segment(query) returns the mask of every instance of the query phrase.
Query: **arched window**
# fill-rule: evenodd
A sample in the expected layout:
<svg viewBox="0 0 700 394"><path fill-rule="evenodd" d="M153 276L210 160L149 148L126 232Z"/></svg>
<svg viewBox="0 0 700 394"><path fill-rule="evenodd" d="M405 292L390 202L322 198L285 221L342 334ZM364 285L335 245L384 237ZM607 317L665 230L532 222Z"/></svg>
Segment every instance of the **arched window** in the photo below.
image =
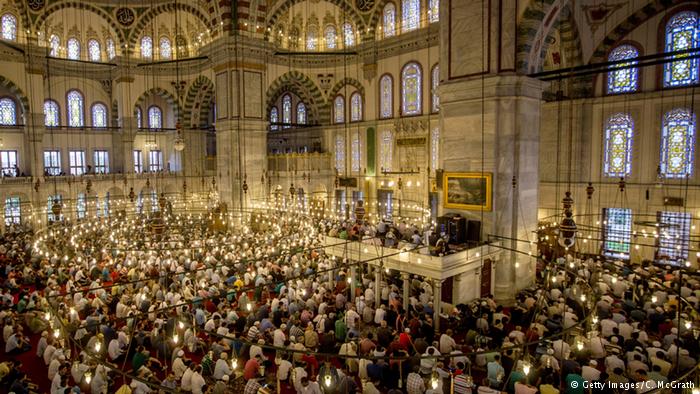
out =
<svg viewBox="0 0 700 394"><path fill-rule="evenodd" d="M289 128L292 121L292 100L290 94L285 94L282 99L282 123L284 123L283 128Z"/></svg>
<svg viewBox="0 0 700 394"><path fill-rule="evenodd" d="M135 112L135 114L137 126L139 129L143 127L142 118L142 110L141 108L137 106Z"/></svg>
<svg viewBox="0 0 700 394"><path fill-rule="evenodd" d="M345 105L343 96L338 95L334 100L334 121L336 124L339 123L344 123L345 121Z"/></svg>
<svg viewBox="0 0 700 394"><path fill-rule="evenodd" d="M58 57L60 52L59 53L60 47L60 40L58 36L54 34L53 33L50 37L49 42L50 52L50 56L54 57Z"/></svg>
<svg viewBox="0 0 700 394"><path fill-rule="evenodd" d="M307 29L306 36L306 49L310 51L314 51L318 49L318 41L317 32L315 27L310 27Z"/></svg>
<svg viewBox="0 0 700 394"><path fill-rule="evenodd" d="M439 65L435 65L432 70L431 75L431 83L432 107L432 112L439 112L439 100L438 89L440 78Z"/></svg>
<svg viewBox="0 0 700 394"><path fill-rule="evenodd" d="M634 123L630 115L625 113L618 113L610 116L606 122L605 131L604 162L604 174L609 177L624 177L631 175L632 145L634 130Z"/></svg>
<svg viewBox="0 0 700 394"><path fill-rule="evenodd" d="M276 123L280 122L279 121L278 111L277 107L272 107L270 111L270 122L271 124L270 129L273 130L277 130L280 128L279 127Z"/></svg>
<svg viewBox="0 0 700 394"><path fill-rule="evenodd" d="M162 110L157 106L151 106L148 110L148 123L149 121L148 127L151 129L162 129Z"/></svg>
<svg viewBox="0 0 700 394"><path fill-rule="evenodd" d="M172 56L172 49L171 42L168 37L164 37L166 36L160 38L159 46L160 48L160 58L163 59L170 59Z"/></svg>
<svg viewBox="0 0 700 394"><path fill-rule="evenodd" d="M401 101L402 115L417 115L422 113L422 91L421 87L422 81L421 69L418 63L412 62L404 66L401 76Z"/></svg>
<svg viewBox="0 0 700 394"><path fill-rule="evenodd" d="M700 29L698 26L698 13L691 11L685 11L677 14L668 21L665 31L666 38L665 51L670 52L693 49L700 47ZM688 59L688 54L674 56L678 60L664 64L664 86L669 87L681 86L698 83L699 62L697 58L693 59Z"/></svg>
<svg viewBox="0 0 700 394"><path fill-rule="evenodd" d="M401 24L402 28L402 32L407 32L420 28L420 0L402 0L402 20Z"/></svg>
<svg viewBox="0 0 700 394"><path fill-rule="evenodd" d="M110 60L115 58L116 56L116 48L113 39L109 38L106 41L106 50L108 57Z"/></svg>
<svg viewBox="0 0 700 394"><path fill-rule="evenodd" d="M396 33L396 9L394 3L389 2L385 6L383 10L383 37L386 38L394 36Z"/></svg>
<svg viewBox="0 0 700 394"><path fill-rule="evenodd" d="M337 171L341 174L345 172L345 153L346 149L345 144L345 137L341 135L336 135L335 152L335 166Z"/></svg>
<svg viewBox="0 0 700 394"><path fill-rule="evenodd" d="M393 153L393 134L391 130L383 130L380 143L380 167L381 171L392 171Z"/></svg>
<svg viewBox="0 0 700 394"><path fill-rule="evenodd" d="M95 103L97 104L93 104L91 111L92 117L92 126L96 128L107 128L107 109L105 105L100 103Z"/></svg>
<svg viewBox="0 0 700 394"><path fill-rule="evenodd" d="M342 27L343 28L344 46L347 47L351 47L355 45L355 36L354 29L351 23L347 22L345 22Z"/></svg>
<svg viewBox="0 0 700 394"><path fill-rule="evenodd" d="M440 131L439 127L435 127L431 132L431 167L434 172L438 168L439 154Z"/></svg>
<svg viewBox="0 0 700 394"><path fill-rule="evenodd" d="M302 124L302 125L307 123L307 118L306 107L304 103L303 102L299 102L297 106L297 118L296 123L298 124Z"/></svg>
<svg viewBox="0 0 700 394"><path fill-rule="evenodd" d="M80 58L81 49L80 47L80 43L77 38L72 37L74 38L69 38L67 42L67 54L69 59L75 60L79 60Z"/></svg>
<svg viewBox="0 0 700 394"><path fill-rule="evenodd" d="M101 61L101 54L100 45L98 41L94 39L92 39L88 41L88 50L89 60L93 62L97 62Z"/></svg>
<svg viewBox="0 0 700 394"><path fill-rule="evenodd" d="M351 95L351 121L362 121L362 99L361 95L357 92L356 92Z"/></svg>
<svg viewBox="0 0 700 394"><path fill-rule="evenodd" d="M15 41L17 37L17 19L13 14L7 13L2 16L1 21L2 35L2 39L6 40Z"/></svg>
<svg viewBox="0 0 700 394"><path fill-rule="evenodd" d="M696 124L695 115L688 109L675 109L666 113L663 120L661 146L661 157L660 164L661 174L668 178L682 178L691 175L693 171L693 162Z"/></svg>
<svg viewBox="0 0 700 394"><path fill-rule="evenodd" d="M52 100L45 100L44 104L45 126L50 127L55 127L59 126L59 114L60 112L58 103Z"/></svg>
<svg viewBox="0 0 700 394"><path fill-rule="evenodd" d="M438 22L439 20L439 0L429 0L428 13L428 19L430 23Z"/></svg>
<svg viewBox="0 0 700 394"><path fill-rule="evenodd" d="M70 127L83 127L84 125L83 98L82 94L76 90L71 90L67 95L67 103L68 125Z"/></svg>
<svg viewBox="0 0 700 394"><path fill-rule="evenodd" d="M383 76L380 80L380 118L384 119L393 117L393 78L388 74Z"/></svg>
<svg viewBox="0 0 700 394"><path fill-rule="evenodd" d="M638 87L638 68L635 67L618 70L608 72L608 81L607 85L608 93L612 94L632 92L636 91ZM639 54L638 50L633 46L628 44L624 44L617 47L611 51L608 57L608 61L613 62L636 58ZM638 61L631 61L618 64L613 67L623 67L633 65Z"/></svg>
<svg viewBox="0 0 700 394"><path fill-rule="evenodd" d="M14 100L8 97L0 99L0 125L16 125L16 104Z"/></svg>
<svg viewBox="0 0 700 394"><path fill-rule="evenodd" d="M142 58L144 58L149 59L153 57L153 42L151 37L149 36L143 36L141 40L141 54Z"/></svg>
<svg viewBox="0 0 700 394"><path fill-rule="evenodd" d="M336 41L337 39L337 34L335 26L331 25L329 25L325 28L324 32L324 36L325 44L326 49L336 49L337 47Z"/></svg>
<svg viewBox="0 0 700 394"><path fill-rule="evenodd" d="M352 161L351 165L352 171L356 172L360 172L361 162L361 158L360 139L359 132L355 132L352 134L351 151L351 157Z"/></svg>

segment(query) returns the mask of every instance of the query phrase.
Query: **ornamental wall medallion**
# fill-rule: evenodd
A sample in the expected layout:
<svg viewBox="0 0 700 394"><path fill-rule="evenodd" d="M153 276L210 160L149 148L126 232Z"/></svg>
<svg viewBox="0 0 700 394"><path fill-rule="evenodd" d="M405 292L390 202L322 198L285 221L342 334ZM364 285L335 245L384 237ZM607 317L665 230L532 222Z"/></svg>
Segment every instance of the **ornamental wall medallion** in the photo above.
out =
<svg viewBox="0 0 700 394"><path fill-rule="evenodd" d="M116 15L118 22L122 25L127 27L134 23L135 17L134 11L129 8L122 7L116 10Z"/></svg>
<svg viewBox="0 0 700 394"><path fill-rule="evenodd" d="M361 11L362 12L367 12L371 11L374 7L375 3L375 0L356 0L355 2L357 9Z"/></svg>
<svg viewBox="0 0 700 394"><path fill-rule="evenodd" d="M30 10L35 11L40 11L45 5L45 0L28 0L27 3Z"/></svg>

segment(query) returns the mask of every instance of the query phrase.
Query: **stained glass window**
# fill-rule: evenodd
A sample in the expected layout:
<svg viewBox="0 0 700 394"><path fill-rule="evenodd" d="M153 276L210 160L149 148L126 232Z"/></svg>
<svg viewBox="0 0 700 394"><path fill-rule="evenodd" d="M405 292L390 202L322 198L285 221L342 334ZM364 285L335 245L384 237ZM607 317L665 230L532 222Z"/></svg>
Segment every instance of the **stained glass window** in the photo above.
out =
<svg viewBox="0 0 700 394"><path fill-rule="evenodd" d="M282 101L282 123L284 123L283 128L289 128L292 121L292 101L291 96L288 94L283 96Z"/></svg>
<svg viewBox="0 0 700 394"><path fill-rule="evenodd" d="M402 0L402 32L406 32L414 30L419 28L420 20L420 0Z"/></svg>
<svg viewBox="0 0 700 394"><path fill-rule="evenodd" d="M666 38L665 51L670 52L693 49L700 47L700 27L698 27L698 13L691 11L685 11L677 14L669 20L665 30ZM698 83L699 62L697 58L693 59L687 59L691 54L683 54L673 57L679 60L664 64L664 86L669 87L681 86Z"/></svg>
<svg viewBox="0 0 700 394"><path fill-rule="evenodd" d="M345 47L351 47L355 45L355 36L354 29L351 23L347 22L345 22L342 27L343 28L343 32L344 42Z"/></svg>
<svg viewBox="0 0 700 394"><path fill-rule="evenodd" d="M79 60L80 58L80 51L81 53L80 43L77 38L69 38L67 42L67 54L69 59L75 60Z"/></svg>
<svg viewBox="0 0 700 394"><path fill-rule="evenodd" d="M351 95L351 121L362 121L362 99L361 95L357 92L356 92Z"/></svg>
<svg viewBox="0 0 700 394"><path fill-rule="evenodd" d="M59 113L60 113L58 104L52 100L45 100L44 104L45 126L50 127L55 127L59 125Z"/></svg>
<svg viewBox="0 0 700 394"><path fill-rule="evenodd" d="M656 261L680 266L684 264L688 255L690 235L691 214L683 212L659 212L657 216L659 236L656 239Z"/></svg>
<svg viewBox="0 0 700 394"><path fill-rule="evenodd" d="M308 28L306 38L306 48L307 50L314 51L318 49L318 41L317 32L315 28Z"/></svg>
<svg viewBox="0 0 700 394"><path fill-rule="evenodd" d="M307 122L306 111L306 107L304 103L303 102L299 102L297 106L297 118L296 123L301 124L306 124Z"/></svg>
<svg viewBox="0 0 700 394"><path fill-rule="evenodd" d="M2 39L7 40L15 41L17 36L17 20L15 16L8 13L3 15L1 19L2 35Z"/></svg>
<svg viewBox="0 0 700 394"><path fill-rule="evenodd" d="M116 49L114 41L110 38L109 37L106 41L106 50L108 57L110 60L116 57Z"/></svg>
<svg viewBox="0 0 700 394"><path fill-rule="evenodd" d="M335 154L335 166L339 174L343 174L345 171L345 138L341 135L336 135Z"/></svg>
<svg viewBox="0 0 700 394"><path fill-rule="evenodd" d="M344 123L345 121L345 105L343 96L337 96L334 101L334 119L335 123Z"/></svg>
<svg viewBox="0 0 700 394"><path fill-rule="evenodd" d="M158 172L163 170L163 158L162 151L158 150L149 150L149 172Z"/></svg>
<svg viewBox="0 0 700 394"><path fill-rule="evenodd" d="M632 225L632 213L631 209L623 208L603 208L603 215L604 221L603 229L604 233L603 254L609 257L620 259L629 259Z"/></svg>
<svg viewBox="0 0 700 394"><path fill-rule="evenodd" d="M163 59L170 59L172 56L172 49L171 42L168 37L162 37L161 36L159 45L160 49L160 58Z"/></svg>
<svg viewBox="0 0 700 394"><path fill-rule="evenodd" d="M136 121L137 125L137 128L142 128L142 112L141 108L137 106L135 112Z"/></svg>
<svg viewBox="0 0 700 394"><path fill-rule="evenodd" d="M152 106L148 108L148 113L149 129L158 129L162 128L162 110L157 106Z"/></svg>
<svg viewBox="0 0 700 394"><path fill-rule="evenodd" d="M105 104L97 103L92 106L92 126L98 128L103 128L107 127L107 110Z"/></svg>
<svg viewBox="0 0 700 394"><path fill-rule="evenodd" d="M101 61L101 54L100 45L98 41L94 39L92 39L88 41L88 48L89 60L93 62L97 62Z"/></svg>
<svg viewBox="0 0 700 394"><path fill-rule="evenodd" d="M438 168L439 164L439 151L440 135L440 131L439 127L435 127L431 132L431 167L433 171Z"/></svg>
<svg viewBox="0 0 700 394"><path fill-rule="evenodd" d="M432 112L439 112L439 101L438 88L440 79L439 70L439 65L435 65L432 70L431 74L432 100Z"/></svg>
<svg viewBox="0 0 700 394"><path fill-rule="evenodd" d="M393 78L388 74L381 77L379 86L380 90L380 118L382 119L391 118L393 115Z"/></svg>
<svg viewBox="0 0 700 394"><path fill-rule="evenodd" d="M663 121L661 147L661 155L660 166L662 175L669 178L680 178L691 175L693 171L693 161L695 138L695 116L689 109L675 109L665 114Z"/></svg>
<svg viewBox="0 0 700 394"><path fill-rule="evenodd" d="M356 172L360 171L361 153L360 146L360 141L359 132L354 132L352 138L351 148L352 166L352 171Z"/></svg>
<svg viewBox="0 0 700 394"><path fill-rule="evenodd" d="M7 97L0 99L0 125L16 125L16 104L14 100L10 98Z"/></svg>
<svg viewBox="0 0 700 394"><path fill-rule="evenodd" d="M20 197L7 197L5 203L5 225L8 226L21 223L21 212Z"/></svg>
<svg viewBox="0 0 700 394"><path fill-rule="evenodd" d="M96 174L104 174L109 173L109 152L105 150L95 150L93 157L93 169Z"/></svg>
<svg viewBox="0 0 700 394"><path fill-rule="evenodd" d="M325 45L327 49L335 49L337 48L337 44L336 42L337 38L337 34L335 26L331 25L330 25L325 28L324 34L325 44Z"/></svg>
<svg viewBox="0 0 700 394"><path fill-rule="evenodd" d="M604 159L604 175L611 177L622 177L629 176L631 172L632 152L632 145L634 130L634 122L629 114L621 113L610 115L606 123L605 134Z"/></svg>
<svg viewBox="0 0 700 394"><path fill-rule="evenodd" d="M439 20L439 0L429 0L428 13L428 18L430 23L438 22Z"/></svg>
<svg viewBox="0 0 700 394"><path fill-rule="evenodd" d="M60 40L58 36L54 34L53 33L50 37L49 42L50 52L50 56L54 57L58 57L60 52Z"/></svg>
<svg viewBox="0 0 700 394"><path fill-rule="evenodd" d="M402 78L402 95L401 99L402 115L414 115L421 114L422 110L421 87L422 79L420 66L417 63L413 62L404 66L401 76Z"/></svg>
<svg viewBox="0 0 700 394"><path fill-rule="evenodd" d="M69 153L69 171L70 175L79 176L85 173L86 160L85 162L85 152L82 150L70 150Z"/></svg>
<svg viewBox="0 0 700 394"><path fill-rule="evenodd" d="M141 56L148 59L152 58L153 54L153 42L151 37L149 36L144 36L141 40Z"/></svg>
<svg viewBox="0 0 700 394"><path fill-rule="evenodd" d="M279 122L278 114L278 110L277 107L273 107L270 111L270 119L271 127L270 125L271 130L278 130L278 126L279 125L275 124Z"/></svg>
<svg viewBox="0 0 700 394"><path fill-rule="evenodd" d="M86 216L87 207L86 206L86 195L83 193L79 193L78 196L76 204L77 219L84 219Z"/></svg>
<svg viewBox="0 0 700 394"><path fill-rule="evenodd" d="M84 125L83 98L82 94L76 90L72 90L67 94L67 98L68 126L73 127L83 127Z"/></svg>
<svg viewBox="0 0 700 394"><path fill-rule="evenodd" d="M636 91L638 87L638 68L635 67L618 70L608 72L608 80L607 87L609 93L624 93ZM624 44L617 47L611 51L608 60L611 62L635 58L639 56L638 50L632 45ZM629 66L637 64L637 60L618 64L613 67Z"/></svg>
<svg viewBox="0 0 700 394"><path fill-rule="evenodd" d="M392 171L393 153L393 134L391 130L383 130L380 143L380 167L382 171Z"/></svg>
<svg viewBox="0 0 700 394"><path fill-rule="evenodd" d="M44 171L46 175L55 176L60 175L61 171L61 155L59 150L45 150L44 153Z"/></svg>
<svg viewBox="0 0 700 394"><path fill-rule="evenodd" d="M396 9L393 3L390 2L385 5L383 12L383 37L386 38L394 36L396 33Z"/></svg>

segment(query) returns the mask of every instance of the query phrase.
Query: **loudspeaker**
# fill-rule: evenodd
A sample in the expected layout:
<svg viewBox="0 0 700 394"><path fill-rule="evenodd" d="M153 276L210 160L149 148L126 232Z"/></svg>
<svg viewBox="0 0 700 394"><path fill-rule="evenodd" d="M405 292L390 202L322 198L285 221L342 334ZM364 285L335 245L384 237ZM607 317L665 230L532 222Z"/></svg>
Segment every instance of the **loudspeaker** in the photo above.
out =
<svg viewBox="0 0 700 394"><path fill-rule="evenodd" d="M466 237L469 244L473 243L478 245L481 241L481 222L476 220L469 220L467 224Z"/></svg>
<svg viewBox="0 0 700 394"><path fill-rule="evenodd" d="M438 190L441 190L443 187L443 174L444 170L440 169L436 169L436 186Z"/></svg>
<svg viewBox="0 0 700 394"><path fill-rule="evenodd" d="M450 243L455 244L462 244L466 242L466 233L467 219L460 216L452 217L449 223L449 229Z"/></svg>

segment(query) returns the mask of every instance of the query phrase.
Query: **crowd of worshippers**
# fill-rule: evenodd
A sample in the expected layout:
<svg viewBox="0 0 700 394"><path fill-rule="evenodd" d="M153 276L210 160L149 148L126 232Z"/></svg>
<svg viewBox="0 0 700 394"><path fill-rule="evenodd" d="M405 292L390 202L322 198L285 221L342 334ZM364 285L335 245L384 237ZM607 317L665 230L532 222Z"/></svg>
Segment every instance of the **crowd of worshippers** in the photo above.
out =
<svg viewBox="0 0 700 394"><path fill-rule="evenodd" d="M428 247L425 251L435 255L445 254L448 250L447 243L449 237L445 234L439 234L433 225L427 224L420 226L414 223L408 223L404 220L396 223L385 218L374 225L366 220L352 220L340 221L322 220L319 224L322 233L332 237L354 241L361 241L373 245L405 249L417 249Z"/></svg>
<svg viewBox="0 0 700 394"><path fill-rule="evenodd" d="M332 258L317 247L326 225L314 227L299 221L281 221L276 233L206 234L204 239L186 226L157 240L140 233L150 251L111 251L105 247L108 231L84 236L76 250L59 237L41 244L50 251L35 250L32 232L7 233L0 242L4 360L0 365L0 381L14 393L27 393L43 383L52 394L76 392L141 394L169 390L196 393L253 393L279 391L286 393L466 393L585 393L583 382L648 382L643 390L694 368L697 361L689 355L700 352L692 327L698 327L699 282L691 277L683 280L681 294L688 304L651 279L678 286L678 271L651 267L619 268L590 260L562 259L552 272L557 281L548 280L517 294L515 305L504 309L490 296L457 306L433 304L432 284L423 277L410 277L408 310L404 310L403 281L397 272L382 273L377 287L375 272L365 265L358 265L355 285L348 283L351 262ZM583 321L589 312L580 297L589 288L595 324ZM43 369L17 363L15 355L29 353ZM442 332L435 332L434 309L440 311ZM567 333L580 325L585 329L577 335ZM185 242L185 248L166 248Z"/></svg>

